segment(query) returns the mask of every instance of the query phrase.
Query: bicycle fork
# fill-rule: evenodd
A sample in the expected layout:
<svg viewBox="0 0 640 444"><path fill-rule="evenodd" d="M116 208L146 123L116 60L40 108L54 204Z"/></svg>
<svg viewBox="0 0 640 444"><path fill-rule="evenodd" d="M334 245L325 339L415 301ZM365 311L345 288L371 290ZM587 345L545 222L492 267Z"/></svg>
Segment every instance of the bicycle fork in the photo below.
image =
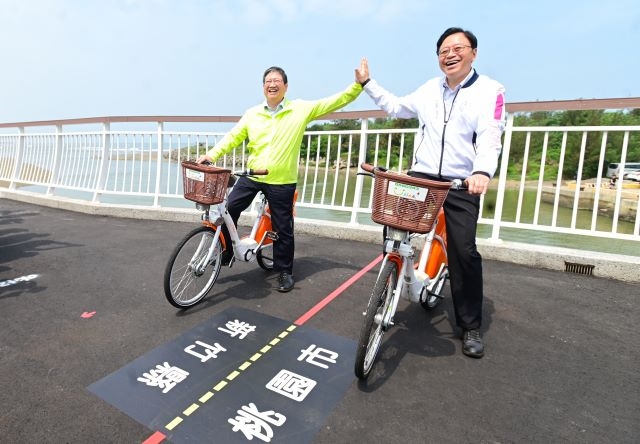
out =
<svg viewBox="0 0 640 444"><path fill-rule="evenodd" d="M374 321L378 325L385 331L390 327L394 325L393 317L396 311L400 296L409 300L411 295L417 292L419 298L420 292L423 285L415 276L413 272L414 258L414 251L409 241L409 232L388 227L388 236L386 240L384 249L386 254L380 268L380 274L386 268L386 264L390 261L394 262L397 270L396 283L395 287L392 291L391 297L385 299L385 305L381 311L376 315ZM381 278L379 273L378 279Z"/></svg>
<svg viewBox="0 0 640 444"><path fill-rule="evenodd" d="M382 310L376 313L374 319L374 323L378 325L383 331L387 331L388 328L394 325L393 317L395 313L399 299L399 296L402 290L403 284L401 276L398 276L395 287L390 298L389 297L385 298L384 306ZM381 274L384 269L387 262L391 260L395 262L399 270L404 262L401 257L394 255L386 255L384 258L380 268L379 274L377 279L381 279ZM375 303L372 297L369 303ZM367 313L363 312L363 316Z"/></svg>
<svg viewBox="0 0 640 444"><path fill-rule="evenodd" d="M189 268L197 275L201 275L210 263L215 253L215 246L219 243L217 242L220 237L221 231L219 226L222 222L223 218L220 214L220 208L218 205L212 219L210 212L210 205L198 204L197 203L196 208L203 212L201 219L204 224L214 229L215 233L213 239L209 241L207 236L203 234L196 250L189 263ZM205 255L201 254L206 247L207 251Z"/></svg>
<svg viewBox="0 0 640 444"><path fill-rule="evenodd" d="M201 275L202 274L214 255L215 251L215 247L217 244L217 240L220 235L220 230L216 230L215 234L212 241L208 241L207 236L203 234L200 240L200 242L189 264L190 269L197 275ZM204 249L208 246L207 253L203 255L201 254Z"/></svg>

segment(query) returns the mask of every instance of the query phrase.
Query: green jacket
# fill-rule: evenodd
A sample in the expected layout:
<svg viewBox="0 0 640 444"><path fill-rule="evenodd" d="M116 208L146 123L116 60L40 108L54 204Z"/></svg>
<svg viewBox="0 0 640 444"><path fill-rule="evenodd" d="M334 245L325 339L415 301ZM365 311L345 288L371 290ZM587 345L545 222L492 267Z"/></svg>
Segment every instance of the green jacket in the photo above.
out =
<svg viewBox="0 0 640 444"><path fill-rule="evenodd" d="M340 109L355 100L364 88L358 83L354 83L345 90L329 97L313 101L284 99L283 108L273 115L266 110L264 104L255 106L247 110L235 126L207 153L214 161L248 139L247 147L248 155L246 166L253 169L269 169L268 176L257 176L254 180L270 184L291 184L297 182L298 170L298 160L302 139L308 123L321 116Z"/></svg>

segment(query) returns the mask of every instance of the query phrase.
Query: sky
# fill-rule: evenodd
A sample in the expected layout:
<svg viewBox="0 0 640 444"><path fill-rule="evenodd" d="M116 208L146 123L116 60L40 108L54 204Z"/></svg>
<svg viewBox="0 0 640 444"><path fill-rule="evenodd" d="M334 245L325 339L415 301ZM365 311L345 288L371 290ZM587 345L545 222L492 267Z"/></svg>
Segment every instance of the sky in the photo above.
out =
<svg viewBox="0 0 640 444"><path fill-rule="evenodd" d="M262 75L267 66L283 66L289 78L288 98L318 99L342 90L352 82L361 57L367 57L372 77L397 96L407 94L432 77L441 75L435 53L436 41L445 29L454 25L470 30L478 37L478 55L474 65L479 73L489 75L505 85L507 102L640 97L640 3L636 0L539 0L535 1L409 0L0 0L0 123L92 117L157 115L188 116L240 115L244 110L262 101ZM368 110L376 108L364 93L344 110Z"/></svg>

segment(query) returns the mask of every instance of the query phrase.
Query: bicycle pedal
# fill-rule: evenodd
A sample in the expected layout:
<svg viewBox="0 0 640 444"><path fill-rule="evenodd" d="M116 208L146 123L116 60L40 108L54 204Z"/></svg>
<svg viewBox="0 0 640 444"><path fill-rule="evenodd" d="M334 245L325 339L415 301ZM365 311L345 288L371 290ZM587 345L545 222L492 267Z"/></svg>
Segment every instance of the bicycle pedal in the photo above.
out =
<svg viewBox="0 0 640 444"><path fill-rule="evenodd" d="M267 231L266 233L266 237L273 241L277 241L278 239L278 235L276 232L272 231Z"/></svg>

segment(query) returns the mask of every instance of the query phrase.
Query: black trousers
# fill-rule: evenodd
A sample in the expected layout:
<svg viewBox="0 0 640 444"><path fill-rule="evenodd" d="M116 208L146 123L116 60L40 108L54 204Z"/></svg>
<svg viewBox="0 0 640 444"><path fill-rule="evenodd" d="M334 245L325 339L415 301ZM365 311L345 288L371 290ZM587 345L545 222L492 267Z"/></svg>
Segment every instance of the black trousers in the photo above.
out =
<svg viewBox="0 0 640 444"><path fill-rule="evenodd" d="M236 226L241 213L250 205L258 192L262 191L266 197L269 204L273 231L278 232L278 240L274 242L273 252L274 256L274 270L287 272L292 275L295 245L294 240L293 199L297 184L272 185L254 181L246 177L240 177L236 183L229 197L227 204L227 210ZM223 232L226 240L230 240L229 233L224 225Z"/></svg>
<svg viewBox="0 0 640 444"><path fill-rule="evenodd" d="M477 224L479 213L480 197L468 194L465 190L450 190L443 207L445 212L447 235L447 250L450 278L450 284L456 323L463 330L480 328L482 321L483 285L482 257L477 250L476 241ZM411 176L434 179L433 177L410 171Z"/></svg>

